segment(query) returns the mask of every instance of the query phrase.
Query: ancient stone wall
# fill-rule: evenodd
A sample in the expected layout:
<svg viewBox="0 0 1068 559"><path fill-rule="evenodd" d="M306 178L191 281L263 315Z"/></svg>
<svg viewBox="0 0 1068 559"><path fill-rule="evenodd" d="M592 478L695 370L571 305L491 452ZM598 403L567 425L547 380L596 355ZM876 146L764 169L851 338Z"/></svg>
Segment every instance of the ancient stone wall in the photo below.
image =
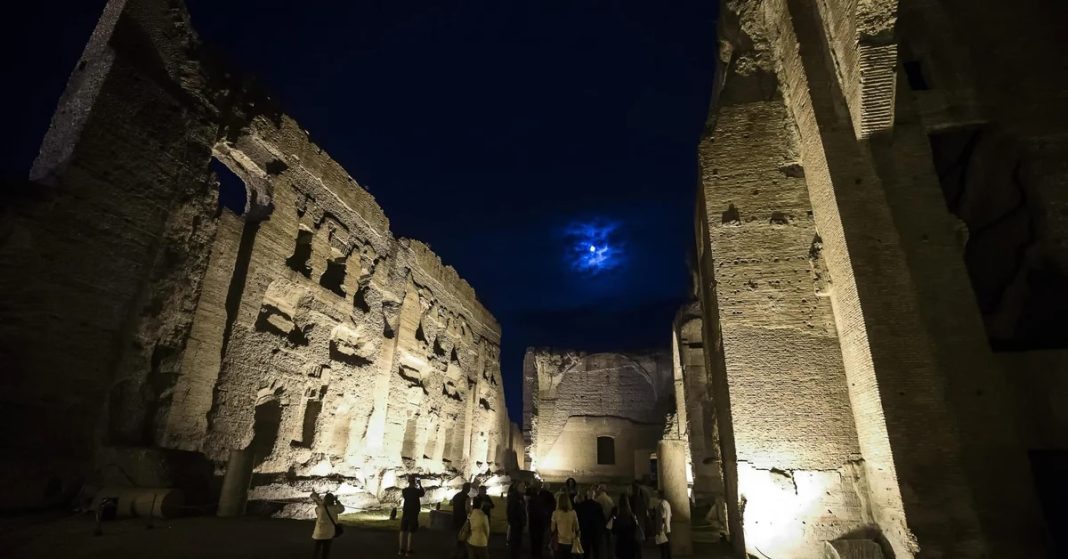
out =
<svg viewBox="0 0 1068 559"><path fill-rule="evenodd" d="M1057 214L1064 166L1050 163L1052 153L1062 153L1064 128L1061 76L1045 82L1035 61L1063 62L1062 49L1052 48L1049 23L1060 9L1028 3L1012 16L1039 29L1035 38L1016 34L976 6L902 0L899 30L896 2L777 0L725 3L721 23L721 71L707 135L701 146L702 181L697 228L707 361L712 372L732 530L743 525L747 548L765 553L778 544L780 556L817 557L820 541L860 534L881 541L892 556L1043 556L1042 524L1006 378L993 357L986 337L1026 325L1014 282L1040 286L1034 270L1056 271L1058 227L1034 216ZM841 479L852 479L857 512L830 507L818 530L796 526L770 534L750 521L766 522L759 502L785 502L776 485L793 485L785 494L802 495L804 468L843 454L805 446L818 442L811 432L803 441L777 441L750 426L780 414L856 440ZM798 386L823 383L816 405L793 390L769 411L750 406L755 393L777 398L776 375L744 378L751 363L789 377L805 367L779 365L775 348L795 328L823 344L802 343L806 353L824 356ZM1016 54L1041 53L1024 63L1028 100L1011 100L1012 73L972 75L969 51L991 54L1007 42ZM788 232L808 234L809 288L799 291L803 243ZM1000 121L991 134L943 133L987 119ZM768 470L781 478L770 484L748 460L783 463ZM768 340L744 332L754 326L777 332ZM1007 129L1035 136L1005 141ZM968 146L980 146L988 156L969 158ZM966 181L953 178L958 171L981 170ZM993 300L992 313L980 312L984 300ZM983 232L982 240L969 240L968 232ZM1039 299L1059 305L1059 294ZM957 21L963 14L977 29ZM1035 114L1049 107L1042 123Z"/></svg>
<svg viewBox="0 0 1068 559"><path fill-rule="evenodd" d="M728 505L741 520L746 545L770 556L817 557L825 541L865 526L871 513L866 506L863 475L857 475L860 453L831 304L826 297L820 249L797 150L797 139L781 97L768 98L768 88L776 87L775 76L755 69L742 80L728 80L720 98L714 129L699 151L707 212L703 219L709 245L702 258L707 281L714 280L722 354L725 364L721 390L713 390L717 411L729 410L733 432L733 454L724 464L739 499ZM737 543L744 536L734 528Z"/></svg>
<svg viewBox="0 0 1068 559"><path fill-rule="evenodd" d="M152 0L111 1L69 85L34 168L34 178L47 186L40 198L27 200L3 246L4 283L23 302L4 309L3 348L18 364L5 395L4 415L13 423L43 416L10 445L19 449L66 432L67 444L34 447L34 461L69 465L70 475L89 475L88 462L99 445L138 445L197 452L221 465L233 450L249 449L257 475L252 498L279 502L304 498L309 488L334 489L350 505L368 505L395 498L396 479L408 471L435 475L429 486L500 470L512 447L499 364L499 326L466 282L420 241L393 238L385 215L370 194L310 140L307 133L254 88L236 82L213 62L205 59L181 3ZM218 189L232 179L244 189L245 205L236 212L220 207ZM66 350L57 353L54 343L76 331Z"/></svg>
<svg viewBox="0 0 1068 559"><path fill-rule="evenodd" d="M528 441L528 467L550 480L573 477L582 482L603 481L607 479L633 479L651 473L649 459L664 431L666 414L673 410L675 401L670 355L663 353L633 354L611 353L593 353L529 348L524 359L524 428ZM612 438L614 464L598 464L598 437Z"/></svg>
<svg viewBox="0 0 1068 559"><path fill-rule="evenodd" d="M697 302L682 307L676 316L673 331L673 354L675 377L676 407L683 438L688 441L692 475L692 495L699 513L712 518L721 530L725 528L725 519L721 519L718 503L722 503L725 497L722 468L721 443L719 439L713 391L705 355L700 306Z"/></svg>

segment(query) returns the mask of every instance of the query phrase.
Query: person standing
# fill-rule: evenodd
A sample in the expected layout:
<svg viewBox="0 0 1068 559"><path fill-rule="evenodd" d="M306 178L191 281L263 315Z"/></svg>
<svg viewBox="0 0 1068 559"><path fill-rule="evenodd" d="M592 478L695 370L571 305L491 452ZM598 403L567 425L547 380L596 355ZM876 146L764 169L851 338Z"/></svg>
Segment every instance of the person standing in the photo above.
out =
<svg viewBox="0 0 1068 559"><path fill-rule="evenodd" d="M340 513L344 511L344 507L332 493L327 493L322 497L313 491L310 497L315 504L316 521L312 536L314 543L313 559L320 558L329 559L333 539L340 535L337 525Z"/></svg>
<svg viewBox="0 0 1068 559"><path fill-rule="evenodd" d="M613 520L612 530L615 537L615 553L616 559L641 559L641 544L644 537L641 531L642 529L630 504L630 500L625 494L620 497L616 516Z"/></svg>
<svg viewBox="0 0 1068 559"><path fill-rule="evenodd" d="M508 530L508 545L510 553L510 557L515 558L519 557L522 541L523 532L527 522L527 509L523 494L524 492L523 482L518 482L510 487L507 496L506 507Z"/></svg>
<svg viewBox="0 0 1068 559"><path fill-rule="evenodd" d="M596 499L598 503L602 508L602 512L605 518L612 518L615 514L615 504L610 496L608 495L606 485L602 483L598 487L598 491ZM600 545L604 551L604 555L607 559L612 557L612 532L605 530Z"/></svg>
<svg viewBox="0 0 1068 559"><path fill-rule="evenodd" d="M400 527L398 555L408 556L412 554L412 543L413 535L418 531L419 525L418 517L420 512L421 498L425 495L425 491L421 486L419 479L415 474L409 476L409 486L402 490L402 515ZM405 536L407 536L407 544L405 547Z"/></svg>
<svg viewBox="0 0 1068 559"><path fill-rule="evenodd" d="M601 559L600 546L603 539L604 528L607 521L600 505L596 502L594 489L590 488L585 495L579 494L575 511L579 519L580 537L585 552L584 557L588 559Z"/></svg>
<svg viewBox="0 0 1068 559"><path fill-rule="evenodd" d="M465 542L460 540L459 535L465 524L471 511L470 502L470 497L471 483L464 483L462 489L452 497L451 502L453 515L452 520L454 531L457 536L455 559L462 559L467 556L467 552Z"/></svg>
<svg viewBox="0 0 1068 559"><path fill-rule="evenodd" d="M636 479L631 486L630 504L632 511L639 525L644 532L652 532L649 520L649 499L643 486Z"/></svg>
<svg viewBox="0 0 1068 559"><path fill-rule="evenodd" d="M492 510L495 506L488 494L486 485L479 485L477 496L474 499L473 509L482 508L482 503L489 503L489 509Z"/></svg>
<svg viewBox="0 0 1068 559"><path fill-rule="evenodd" d="M556 510L551 514L550 533L555 537L556 547L554 551L555 559L572 559L572 547L580 537L577 513L572 508L569 496L566 492L561 492L557 498Z"/></svg>
<svg viewBox="0 0 1068 559"><path fill-rule="evenodd" d="M660 550L661 559L671 559L671 551L669 538L671 518L671 508L666 498L666 493L662 490L658 494L659 498L659 502L657 510L657 529L655 541Z"/></svg>
<svg viewBox="0 0 1068 559"><path fill-rule="evenodd" d="M481 507L473 509L468 519L470 530L470 534L466 540L468 555L468 559L488 559L488 542L490 530L489 517L491 503L487 498L479 501Z"/></svg>
<svg viewBox="0 0 1068 559"><path fill-rule="evenodd" d="M545 489L541 481L536 481L528 492L528 519L530 534L531 559L539 559L543 557L546 544L545 536L549 527L550 517L555 507L554 499L551 493Z"/></svg>
<svg viewBox="0 0 1068 559"><path fill-rule="evenodd" d="M565 490L571 502L573 509L578 498L578 494L577 481L573 478L567 478L565 481Z"/></svg>

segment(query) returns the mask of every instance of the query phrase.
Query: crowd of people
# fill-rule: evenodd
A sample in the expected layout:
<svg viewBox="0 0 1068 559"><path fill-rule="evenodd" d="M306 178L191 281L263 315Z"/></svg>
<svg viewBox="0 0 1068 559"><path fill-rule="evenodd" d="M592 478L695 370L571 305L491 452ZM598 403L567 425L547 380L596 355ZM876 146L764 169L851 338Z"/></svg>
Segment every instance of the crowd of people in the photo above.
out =
<svg viewBox="0 0 1068 559"><path fill-rule="evenodd" d="M507 545L511 559L519 557L565 559L641 559L643 547L656 545L662 559L670 559L671 507L661 491L651 498L647 488L636 481L613 500L604 483L581 490L575 480L569 478L555 495L543 482L535 480L528 488L523 482L512 483L506 495ZM471 483L466 483L451 499L453 529L456 535L455 559L489 559L490 513L495 506L484 485L473 490ZM315 544L313 558L329 559L331 541L343 531L337 516L345 509L332 493L321 496L311 493L316 511L316 523L312 538ZM417 476L410 476L406 487L401 492L401 516L397 556L413 555L412 540L419 527L420 503L425 494Z"/></svg>
<svg viewBox="0 0 1068 559"><path fill-rule="evenodd" d="M569 478L560 491L554 493L542 482L536 481L528 488L522 481L512 484L506 495L507 545L511 559L528 556L532 559L572 559L579 556L588 559L640 559L643 547L654 545L658 548L662 559L671 559L670 539L671 507L661 492L652 500L645 487L636 481L614 500L603 483L581 491L575 480ZM484 492L469 500L470 484L466 484L452 499L454 525L458 538L457 559L486 557L487 538L475 529L485 522L488 535L488 514L493 505Z"/></svg>

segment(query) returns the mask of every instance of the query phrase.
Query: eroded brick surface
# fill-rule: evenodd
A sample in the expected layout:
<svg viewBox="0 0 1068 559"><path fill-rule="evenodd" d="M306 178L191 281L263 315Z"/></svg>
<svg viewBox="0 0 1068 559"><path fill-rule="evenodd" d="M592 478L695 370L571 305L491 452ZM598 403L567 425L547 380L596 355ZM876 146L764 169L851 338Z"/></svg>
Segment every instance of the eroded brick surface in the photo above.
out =
<svg viewBox="0 0 1068 559"><path fill-rule="evenodd" d="M36 197L21 200L2 254L3 280L9 298L0 339L13 370L3 397L5 421L12 426L4 467L18 468L37 463L38 477L5 494L6 507L40 505L41 487L55 487L53 498L93 470L92 457L100 447L148 446L197 453L222 468L231 450L252 449L256 466L252 497L287 515L307 515L308 508L284 503L306 499L308 489L335 490L349 505L368 506L395 499L402 474L416 472L431 476L427 487L443 487L474 475L489 475L516 466L499 365L500 327L459 274L419 241L394 238L384 213L371 196L262 93L231 78L215 61L201 58L201 46L180 3L147 0L111 1L69 84L32 172L42 186ZM246 206L238 212L218 206L219 185L231 179L244 184Z"/></svg>

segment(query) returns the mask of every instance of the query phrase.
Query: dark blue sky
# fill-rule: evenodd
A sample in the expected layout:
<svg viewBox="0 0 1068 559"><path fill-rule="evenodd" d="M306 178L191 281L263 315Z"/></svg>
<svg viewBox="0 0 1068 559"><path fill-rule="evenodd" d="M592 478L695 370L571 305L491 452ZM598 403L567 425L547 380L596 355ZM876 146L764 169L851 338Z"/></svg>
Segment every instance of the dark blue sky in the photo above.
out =
<svg viewBox="0 0 1068 559"><path fill-rule="evenodd" d="M685 258L691 246L696 174L695 148L707 111L716 49L714 31L716 0L612 1L483 0L298 2L277 0L188 0L197 30L237 70L254 75L329 153L375 196L389 217L395 234L424 240L471 283L503 328L502 364L511 416L521 413L521 366L525 346L550 345L594 350L668 347L671 317L688 292ZM3 107L7 130L1 170L6 177L25 177L61 90L105 2L101 0L69 0L21 7L28 15L8 18L3 73L23 85L6 93L15 97ZM592 243L602 269L577 266Z"/></svg>

